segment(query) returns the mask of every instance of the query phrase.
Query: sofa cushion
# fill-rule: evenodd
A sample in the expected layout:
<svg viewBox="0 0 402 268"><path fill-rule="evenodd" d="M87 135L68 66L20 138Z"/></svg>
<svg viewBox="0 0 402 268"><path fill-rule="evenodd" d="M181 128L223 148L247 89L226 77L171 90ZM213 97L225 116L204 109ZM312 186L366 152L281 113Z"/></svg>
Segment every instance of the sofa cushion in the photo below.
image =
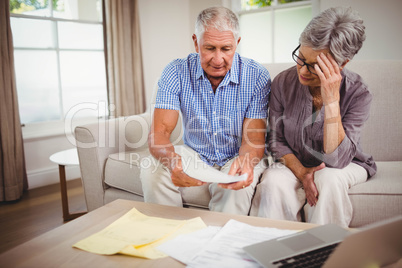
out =
<svg viewBox="0 0 402 268"><path fill-rule="evenodd" d="M377 166L377 174L370 178L364 183L356 185L349 190L349 195L400 195L402 199L402 176L401 178L402 170L402 161L392 161L388 162L376 162Z"/></svg>
<svg viewBox="0 0 402 268"><path fill-rule="evenodd" d="M107 186L135 194L139 196L143 196L143 192L140 177L140 171L141 159L150 155L149 150L145 149L146 150L118 153L109 155L105 168L105 182ZM197 187L184 187L179 189L182 195L184 205L193 207L208 208L209 202L211 198L208 187L208 185ZM114 197L111 197L112 200Z"/></svg>
<svg viewBox="0 0 402 268"><path fill-rule="evenodd" d="M206 184L206 185L194 187L183 187L179 188L180 191L182 195L183 204L188 206L208 209L209 207L209 203L211 199L211 196L209 190L209 184Z"/></svg>
<svg viewBox="0 0 402 268"><path fill-rule="evenodd" d="M112 187L136 194L137 195L143 196L142 186L141 182L139 178L140 172L140 160L150 154L148 149L144 149L144 150L119 153L109 155L109 156L106 162L105 171L105 182L108 186Z"/></svg>
<svg viewBox="0 0 402 268"><path fill-rule="evenodd" d="M402 172L402 161L395 161L393 162L376 162L378 170L377 169L377 174L364 183L356 185L349 190L349 195L354 211L351 223L349 227L353 228L362 226L368 223L377 221L380 219L386 219L396 215L402 215L402 180L401 176Z"/></svg>

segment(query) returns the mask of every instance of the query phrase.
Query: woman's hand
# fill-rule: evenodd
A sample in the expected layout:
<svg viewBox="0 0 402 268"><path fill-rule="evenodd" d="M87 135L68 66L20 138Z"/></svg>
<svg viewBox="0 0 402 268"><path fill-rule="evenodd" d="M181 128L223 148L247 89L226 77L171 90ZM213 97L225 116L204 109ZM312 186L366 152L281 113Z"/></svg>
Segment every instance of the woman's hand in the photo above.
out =
<svg viewBox="0 0 402 268"><path fill-rule="evenodd" d="M340 74L341 69L333 58L329 53L326 56L322 53L316 58L320 68L315 64L315 69L321 81L321 94L325 111L324 124L323 131L324 129L324 140L323 138L324 152L327 154L333 153L343 140L346 134L344 130L340 113L340 106L339 102L340 98L340 87L342 79L341 72Z"/></svg>
<svg viewBox="0 0 402 268"><path fill-rule="evenodd" d="M329 53L325 55L324 53L320 53L317 59L318 64L315 65L315 70L320 79L321 83L321 94L323 102L323 105L327 105L335 102L339 102L340 98L340 93L339 93L342 77L340 72L341 70L337 63Z"/></svg>
<svg viewBox="0 0 402 268"><path fill-rule="evenodd" d="M305 168L305 171L301 178L298 178L301 180L306 196L307 202L308 202L310 206L315 206L318 200L318 195L319 195L318 191L314 182L314 173L319 170L325 168L325 163L321 163L319 166L310 168Z"/></svg>

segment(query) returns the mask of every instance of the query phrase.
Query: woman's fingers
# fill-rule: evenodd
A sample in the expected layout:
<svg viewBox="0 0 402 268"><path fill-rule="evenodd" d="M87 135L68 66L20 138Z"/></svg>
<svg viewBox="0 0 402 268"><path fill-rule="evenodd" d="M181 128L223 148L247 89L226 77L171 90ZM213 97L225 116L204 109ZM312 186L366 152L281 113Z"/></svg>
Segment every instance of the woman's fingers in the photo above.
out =
<svg viewBox="0 0 402 268"><path fill-rule="evenodd" d="M317 56L317 61L319 65L319 66L327 79L333 72L333 67L332 65L326 56L322 53L319 53L321 54Z"/></svg>
<svg viewBox="0 0 402 268"><path fill-rule="evenodd" d="M338 64L330 53L328 53L327 56L329 60L333 67L333 69L336 74L340 74L340 69Z"/></svg>

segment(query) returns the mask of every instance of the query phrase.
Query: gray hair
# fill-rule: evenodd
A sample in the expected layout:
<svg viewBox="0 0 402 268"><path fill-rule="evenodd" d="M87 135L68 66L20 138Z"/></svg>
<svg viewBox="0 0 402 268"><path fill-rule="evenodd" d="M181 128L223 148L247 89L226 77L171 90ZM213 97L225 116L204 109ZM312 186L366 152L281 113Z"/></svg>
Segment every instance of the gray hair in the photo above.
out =
<svg viewBox="0 0 402 268"><path fill-rule="evenodd" d="M196 20L195 29L195 34L198 41L202 38L204 33L209 27L217 29L219 31L231 31L236 41L238 40L239 36L239 22L237 16L231 10L224 7L210 7L200 12Z"/></svg>
<svg viewBox="0 0 402 268"><path fill-rule="evenodd" d="M301 45L313 48L314 50L329 49L338 64L341 65L347 60L351 60L358 52L362 46L363 42L366 38L365 33L365 26L363 25L363 21L358 14L350 8L340 7L330 8L322 12L311 20L302 33L299 39Z"/></svg>

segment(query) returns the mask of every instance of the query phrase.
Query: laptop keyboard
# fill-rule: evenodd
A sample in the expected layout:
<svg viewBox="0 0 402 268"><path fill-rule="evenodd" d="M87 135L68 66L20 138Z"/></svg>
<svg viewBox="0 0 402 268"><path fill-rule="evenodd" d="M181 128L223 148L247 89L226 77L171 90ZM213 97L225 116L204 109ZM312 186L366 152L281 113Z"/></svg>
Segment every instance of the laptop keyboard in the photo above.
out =
<svg viewBox="0 0 402 268"><path fill-rule="evenodd" d="M337 243L328 246L307 252L297 255L281 260L272 263L278 267L285 268L293 268L306 267L310 268L316 267L320 267L323 265L335 248L339 243Z"/></svg>

